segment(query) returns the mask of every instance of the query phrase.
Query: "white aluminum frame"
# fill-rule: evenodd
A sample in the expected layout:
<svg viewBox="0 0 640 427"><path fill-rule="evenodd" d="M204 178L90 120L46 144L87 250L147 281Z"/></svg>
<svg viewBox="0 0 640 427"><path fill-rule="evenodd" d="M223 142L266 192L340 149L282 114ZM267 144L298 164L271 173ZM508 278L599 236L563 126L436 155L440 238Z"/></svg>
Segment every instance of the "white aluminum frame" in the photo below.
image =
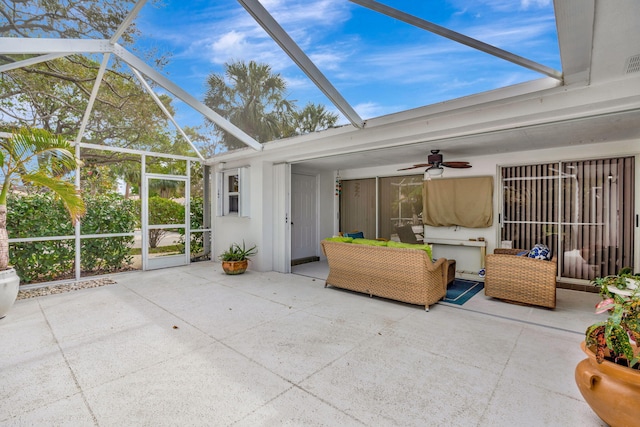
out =
<svg viewBox="0 0 640 427"><path fill-rule="evenodd" d="M177 175L150 173L142 172L142 187L141 196L142 200L141 215L142 225L141 230L142 236L142 267L144 271L148 270L186 265L190 262L190 237L191 232L190 227L190 162L187 160L187 175ZM185 215L183 224L149 224L149 209L148 205L149 193L149 181L154 179L183 182L185 186ZM149 258L149 230L156 229L164 229L167 228L184 228L185 232L185 243L184 254L165 256L153 259ZM146 156L143 156L143 165L146 166Z"/></svg>
<svg viewBox="0 0 640 427"><path fill-rule="evenodd" d="M77 222L73 235L20 238L12 238L8 239L9 243L25 243L43 241L75 240L75 279L39 283L27 286L29 289L39 287L47 286L56 283L64 283L85 280L88 278L81 275L81 241L84 239L135 236L135 232L125 233L81 234L80 226L80 222ZM80 148L84 148L140 155L142 160L141 164L141 168L145 167L146 157L157 157L178 160L186 160L189 174L190 174L190 162L195 162L200 163L207 167L204 162L197 158L186 156L161 153L157 153L119 147L112 147L87 143L78 143L72 142L75 146L77 158L80 158ZM211 223L209 227L195 230L191 230L187 228L190 238L190 233L208 232L213 234ZM185 255L190 263L190 239L186 242ZM80 183L80 175L78 170L76 173L76 186L79 187ZM0 132L0 138L9 138L11 134L4 132ZM102 277L106 275L100 275L98 276L90 276L93 278ZM190 207L187 203L187 208L190 215ZM187 220L187 227L190 227L190 221ZM211 194L209 194L210 199L209 203L211 206ZM190 191L190 187L187 187L185 191ZM204 190L207 191L206 185Z"/></svg>

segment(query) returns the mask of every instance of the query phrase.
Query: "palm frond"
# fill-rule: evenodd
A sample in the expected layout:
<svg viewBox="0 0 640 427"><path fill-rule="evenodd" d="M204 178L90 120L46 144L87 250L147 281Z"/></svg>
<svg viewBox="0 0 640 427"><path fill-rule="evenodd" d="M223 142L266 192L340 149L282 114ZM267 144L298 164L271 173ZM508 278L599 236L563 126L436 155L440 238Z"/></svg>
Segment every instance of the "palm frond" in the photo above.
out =
<svg viewBox="0 0 640 427"><path fill-rule="evenodd" d="M59 135L54 135L47 131L42 129L30 129L22 128L7 141L5 141L4 147L7 152L14 161L14 170L32 171L36 169L47 170L51 175L60 176L76 168L81 163L75 157L73 153L73 146L63 137Z"/></svg>
<svg viewBox="0 0 640 427"><path fill-rule="evenodd" d="M83 200L79 196L79 192L72 183L63 181L58 178L50 176L41 170L33 173L28 173L22 176L23 182L28 182L34 185L44 187L49 189L62 201L70 216L73 224L85 214L86 208Z"/></svg>

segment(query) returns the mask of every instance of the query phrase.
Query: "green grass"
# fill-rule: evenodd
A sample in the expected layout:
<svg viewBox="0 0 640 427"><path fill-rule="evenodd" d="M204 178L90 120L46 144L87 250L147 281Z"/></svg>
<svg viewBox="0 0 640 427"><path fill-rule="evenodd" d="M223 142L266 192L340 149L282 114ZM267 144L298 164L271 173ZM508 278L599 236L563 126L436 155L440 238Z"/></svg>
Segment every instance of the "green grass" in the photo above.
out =
<svg viewBox="0 0 640 427"><path fill-rule="evenodd" d="M170 253L174 253L176 252L181 253L183 250L181 245L172 245L164 246L153 248L149 248L149 254ZM131 248L129 254L130 255L141 255L141 248Z"/></svg>

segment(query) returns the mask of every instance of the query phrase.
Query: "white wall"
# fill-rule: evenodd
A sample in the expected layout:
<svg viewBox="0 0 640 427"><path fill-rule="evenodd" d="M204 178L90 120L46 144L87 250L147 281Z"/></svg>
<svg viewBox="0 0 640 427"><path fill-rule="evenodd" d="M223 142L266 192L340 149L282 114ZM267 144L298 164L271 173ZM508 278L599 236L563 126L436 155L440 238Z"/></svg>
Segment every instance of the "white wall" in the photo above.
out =
<svg viewBox="0 0 640 427"><path fill-rule="evenodd" d="M249 269L259 271L269 271L273 269L273 261L271 249L271 244L273 233L273 185L272 164L255 159L249 163L225 164L225 170L234 169L240 167L249 166L250 175L250 217L240 217L236 215L224 216L213 216L213 243L214 259L217 259L218 255L233 243L242 244L243 239L247 248L257 244L258 254L250 259ZM216 196L213 203L219 203ZM214 215L217 210L213 209Z"/></svg>

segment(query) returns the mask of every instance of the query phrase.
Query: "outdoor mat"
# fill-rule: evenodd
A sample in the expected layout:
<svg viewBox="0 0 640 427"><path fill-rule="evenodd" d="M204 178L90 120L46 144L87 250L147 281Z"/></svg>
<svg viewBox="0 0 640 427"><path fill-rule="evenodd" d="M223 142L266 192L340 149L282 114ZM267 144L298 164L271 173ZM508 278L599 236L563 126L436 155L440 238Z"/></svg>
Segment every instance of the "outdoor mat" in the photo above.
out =
<svg viewBox="0 0 640 427"><path fill-rule="evenodd" d="M448 287L446 295L443 301L449 303L460 305L462 305L468 301L472 297L484 288L484 284L480 282L456 278Z"/></svg>

